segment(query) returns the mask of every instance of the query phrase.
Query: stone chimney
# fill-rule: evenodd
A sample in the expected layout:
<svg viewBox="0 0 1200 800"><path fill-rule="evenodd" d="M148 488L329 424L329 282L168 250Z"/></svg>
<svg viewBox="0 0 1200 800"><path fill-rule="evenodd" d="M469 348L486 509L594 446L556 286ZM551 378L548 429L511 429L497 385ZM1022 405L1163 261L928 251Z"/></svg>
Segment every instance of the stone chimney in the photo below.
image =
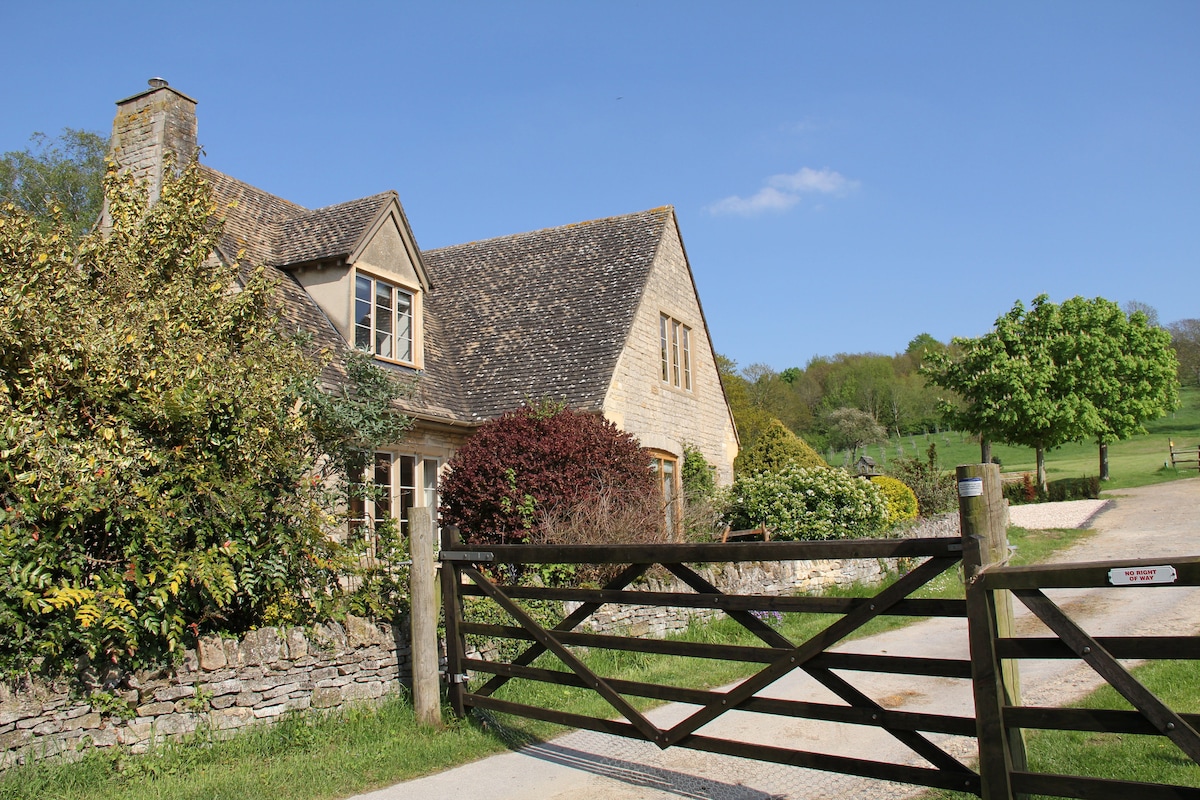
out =
<svg viewBox="0 0 1200 800"><path fill-rule="evenodd" d="M154 203L160 194L166 159L171 156L176 169L189 163L197 151L196 101L169 87L167 81L160 78L151 78L148 90L120 101L113 125L110 155L122 170L132 172L136 180L147 183L150 203Z"/></svg>

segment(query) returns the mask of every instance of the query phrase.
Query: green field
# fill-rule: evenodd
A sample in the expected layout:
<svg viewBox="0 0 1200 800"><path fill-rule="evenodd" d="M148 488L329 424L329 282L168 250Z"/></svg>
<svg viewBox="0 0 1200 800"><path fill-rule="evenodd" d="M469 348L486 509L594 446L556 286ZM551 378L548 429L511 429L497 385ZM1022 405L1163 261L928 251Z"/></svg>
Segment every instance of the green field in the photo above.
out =
<svg viewBox="0 0 1200 800"><path fill-rule="evenodd" d="M1174 440L1176 446L1200 446L1200 388L1187 387L1181 390L1181 405L1175 412L1146 424L1147 433L1109 446L1110 480L1103 485L1106 490L1151 484L1198 475L1196 470L1175 470L1169 467L1168 440ZM885 445L870 445L865 452L882 466L899 457L924 459L930 444L936 444L939 463L948 470L959 464L978 463L980 455L978 443L968 435L951 431L893 438ZM1099 474L1098 449L1094 442L1068 444L1048 452L1046 458L1048 480L1092 476ZM999 458L1004 472L1033 471L1037 468L1033 449L993 444L993 456Z"/></svg>

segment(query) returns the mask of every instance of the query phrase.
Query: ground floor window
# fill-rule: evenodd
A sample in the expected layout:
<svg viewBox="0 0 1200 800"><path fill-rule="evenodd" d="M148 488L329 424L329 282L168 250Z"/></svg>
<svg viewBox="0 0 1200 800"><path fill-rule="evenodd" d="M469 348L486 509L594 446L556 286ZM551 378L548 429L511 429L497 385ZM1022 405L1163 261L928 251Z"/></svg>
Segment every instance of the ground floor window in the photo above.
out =
<svg viewBox="0 0 1200 800"><path fill-rule="evenodd" d="M372 532L380 521L394 517L402 535L408 536L408 511L414 507L437 508L439 500L437 488L439 460L435 458L378 451L373 454L364 467L362 480L352 486L349 502L349 532L361 535Z"/></svg>
<svg viewBox="0 0 1200 800"><path fill-rule="evenodd" d="M650 468L657 478L661 493L664 519L668 534L673 540L679 536L681 521L680 496L680 476L677 457L667 454L654 454L652 458Z"/></svg>

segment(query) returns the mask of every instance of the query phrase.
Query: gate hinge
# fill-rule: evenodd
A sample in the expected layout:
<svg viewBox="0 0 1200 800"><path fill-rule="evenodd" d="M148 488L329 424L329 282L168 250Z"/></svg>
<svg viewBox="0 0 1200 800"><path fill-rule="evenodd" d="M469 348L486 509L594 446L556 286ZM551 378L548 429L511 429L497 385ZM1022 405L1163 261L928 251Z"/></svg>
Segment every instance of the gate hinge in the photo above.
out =
<svg viewBox="0 0 1200 800"><path fill-rule="evenodd" d="M462 673L464 674L448 674L447 677L448 682L454 684L464 684L468 682L469 678L468 674Z"/></svg>

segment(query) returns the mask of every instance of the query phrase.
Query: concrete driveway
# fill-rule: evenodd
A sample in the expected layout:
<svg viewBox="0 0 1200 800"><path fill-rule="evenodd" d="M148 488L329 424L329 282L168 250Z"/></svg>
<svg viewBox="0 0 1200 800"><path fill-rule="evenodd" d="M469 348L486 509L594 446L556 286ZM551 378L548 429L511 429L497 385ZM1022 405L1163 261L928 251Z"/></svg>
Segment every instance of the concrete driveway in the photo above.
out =
<svg viewBox="0 0 1200 800"><path fill-rule="evenodd" d="M661 751L652 744L580 730L546 743L532 743L515 751L360 796L353 800L421 800L450 797L460 800L506 800L600 798L607 800L662 800L688 798L711 800L871 800L909 797L921 793L922 788L680 749ZM1200 478L1120 491L1109 504L1062 508L1098 532L1060 554L1058 561L1074 562L1199 555ZM1104 635L1194 634L1200 631L1200 589L1181 587L1143 587L1132 589L1055 590L1047 593L1090 633ZM882 731L861 727L733 712L701 729L706 734L827 753L922 765L923 761ZM968 681L859 673L849 680L885 707L941 714L972 715L972 700ZM931 619L894 631L847 643L836 649L854 652L958 658L968 657L964 620ZM1052 705L1076 699L1101 682L1088 666L1060 661L1021 661L1024 701L1032 705ZM838 702L803 672L776 682L766 694L795 699ZM974 739L930 736L963 760L974 757ZM650 717L660 725L687 715L695 707L668 705L655 710ZM1021 633L1046 630L1017 603ZM1031 528L1039 523L1029 513L1014 508L1014 521Z"/></svg>

